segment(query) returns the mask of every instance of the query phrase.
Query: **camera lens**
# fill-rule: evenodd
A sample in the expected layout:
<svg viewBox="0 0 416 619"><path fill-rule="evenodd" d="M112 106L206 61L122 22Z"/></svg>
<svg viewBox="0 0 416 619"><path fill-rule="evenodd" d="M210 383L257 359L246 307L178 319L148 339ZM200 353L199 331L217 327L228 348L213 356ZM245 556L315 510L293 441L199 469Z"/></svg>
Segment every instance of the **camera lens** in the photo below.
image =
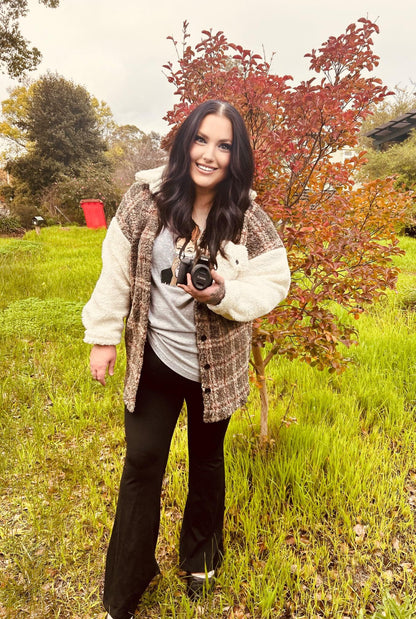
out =
<svg viewBox="0 0 416 619"><path fill-rule="evenodd" d="M205 265L198 264L194 266L191 272L192 283L197 290L202 290L210 286L212 282L211 274L209 268Z"/></svg>

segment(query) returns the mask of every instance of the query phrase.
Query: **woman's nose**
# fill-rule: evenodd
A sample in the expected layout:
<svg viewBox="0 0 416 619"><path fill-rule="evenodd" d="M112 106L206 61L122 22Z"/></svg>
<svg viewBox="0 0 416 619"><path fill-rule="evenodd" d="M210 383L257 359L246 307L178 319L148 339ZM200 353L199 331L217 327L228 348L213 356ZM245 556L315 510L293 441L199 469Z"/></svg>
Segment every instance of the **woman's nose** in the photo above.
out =
<svg viewBox="0 0 416 619"><path fill-rule="evenodd" d="M203 155L203 159L206 161L212 161L214 158L214 147L209 145L207 145L204 151Z"/></svg>

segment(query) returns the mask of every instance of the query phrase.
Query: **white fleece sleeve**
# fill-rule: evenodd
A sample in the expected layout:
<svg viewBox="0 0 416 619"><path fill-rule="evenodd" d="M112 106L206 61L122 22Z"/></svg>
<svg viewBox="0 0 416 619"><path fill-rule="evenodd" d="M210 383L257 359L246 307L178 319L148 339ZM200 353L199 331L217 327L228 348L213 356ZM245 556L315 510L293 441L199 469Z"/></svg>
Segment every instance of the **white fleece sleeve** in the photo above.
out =
<svg viewBox="0 0 416 619"><path fill-rule="evenodd" d="M241 322L253 320L268 313L286 297L290 286L290 274L285 247L280 247L259 255L249 260L246 268L235 279L225 280L225 296L218 305L208 305L210 310L228 319Z"/></svg>
<svg viewBox="0 0 416 619"><path fill-rule="evenodd" d="M91 297L82 310L82 321L85 328L84 342L92 344L113 345L120 343L124 325L124 319L130 310L130 288L129 267L131 247L129 242L122 232L115 216L109 226L102 248L102 270Z"/></svg>

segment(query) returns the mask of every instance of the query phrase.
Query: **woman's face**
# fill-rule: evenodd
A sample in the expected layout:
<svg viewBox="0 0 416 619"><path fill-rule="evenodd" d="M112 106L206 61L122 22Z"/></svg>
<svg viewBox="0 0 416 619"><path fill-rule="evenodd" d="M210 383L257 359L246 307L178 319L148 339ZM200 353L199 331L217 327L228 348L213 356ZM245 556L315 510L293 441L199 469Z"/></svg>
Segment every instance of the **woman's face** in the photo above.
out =
<svg viewBox="0 0 416 619"><path fill-rule="evenodd" d="M226 178L230 161L233 136L232 124L228 118L215 114L210 114L205 116L201 123L196 137L190 149L190 174L197 191L207 193L213 192L218 184Z"/></svg>

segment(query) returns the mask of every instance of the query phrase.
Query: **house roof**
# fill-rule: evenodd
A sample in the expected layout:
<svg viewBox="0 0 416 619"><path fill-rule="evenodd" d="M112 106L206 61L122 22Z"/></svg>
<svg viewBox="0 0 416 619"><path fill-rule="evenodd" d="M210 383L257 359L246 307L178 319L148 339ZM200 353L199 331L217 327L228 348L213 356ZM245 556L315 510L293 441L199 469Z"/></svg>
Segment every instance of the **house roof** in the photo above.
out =
<svg viewBox="0 0 416 619"><path fill-rule="evenodd" d="M400 142L406 140L413 128L416 129L416 109L408 112L399 117L388 122L372 130L365 135L374 140L374 146L377 147L388 142Z"/></svg>

